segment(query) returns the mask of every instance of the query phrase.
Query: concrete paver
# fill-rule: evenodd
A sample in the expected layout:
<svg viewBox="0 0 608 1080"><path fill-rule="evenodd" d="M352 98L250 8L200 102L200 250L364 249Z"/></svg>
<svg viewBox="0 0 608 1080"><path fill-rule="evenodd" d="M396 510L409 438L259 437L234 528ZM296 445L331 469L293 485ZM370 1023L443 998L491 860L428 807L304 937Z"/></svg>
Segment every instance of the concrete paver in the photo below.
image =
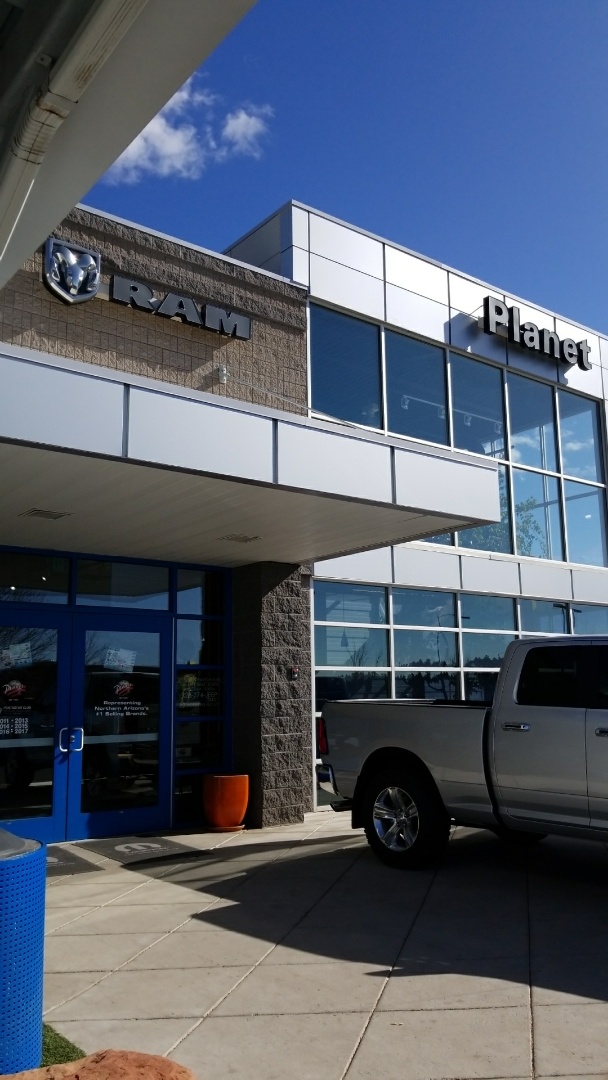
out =
<svg viewBox="0 0 608 1080"><path fill-rule="evenodd" d="M47 911L47 1020L87 1052L110 1045L166 1054L192 1068L201 1080L294 1080L393 1080L544 1080L608 1076L608 936L605 932L608 859L605 846L550 839L528 851L510 849L487 832L457 829L439 866L415 873L395 873L376 860L343 814L310 814L303 825L236 834L175 837L199 853L185 860L124 869L103 856L90 859L103 869L49 881Z"/></svg>

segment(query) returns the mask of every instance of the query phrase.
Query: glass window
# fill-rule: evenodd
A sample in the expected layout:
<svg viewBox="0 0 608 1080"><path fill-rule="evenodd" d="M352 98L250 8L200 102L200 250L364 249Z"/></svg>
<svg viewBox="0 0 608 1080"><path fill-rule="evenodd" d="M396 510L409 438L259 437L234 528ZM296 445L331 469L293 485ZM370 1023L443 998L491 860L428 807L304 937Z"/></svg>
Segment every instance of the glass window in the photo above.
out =
<svg viewBox="0 0 608 1080"><path fill-rule="evenodd" d="M524 660L517 690L517 700L519 704L538 706L563 707L585 707L584 689L583 666L585 661L583 648L577 647L543 647L529 650Z"/></svg>
<svg viewBox="0 0 608 1080"><path fill-rule="evenodd" d="M18 553L0 552L0 601L7 601L64 604L68 603L69 573L69 562L67 558L41 555L33 555Z"/></svg>
<svg viewBox="0 0 608 1080"><path fill-rule="evenodd" d="M465 700L473 702L486 703L490 704L492 702L498 677L498 672L465 672L464 679Z"/></svg>
<svg viewBox="0 0 608 1080"><path fill-rule="evenodd" d="M381 397L379 327L325 308L310 305L310 335L312 398L312 410L337 418L372 427L383 427Z"/></svg>
<svg viewBox="0 0 608 1080"><path fill-rule="evenodd" d="M388 630L370 629L363 627L337 626L315 626L315 663L320 666L371 667L388 665Z"/></svg>
<svg viewBox="0 0 608 1080"><path fill-rule="evenodd" d="M551 388L517 375L509 374L508 380L510 434L510 456L514 463L557 472L556 432L554 414L553 392Z"/></svg>
<svg viewBox="0 0 608 1080"><path fill-rule="evenodd" d="M574 625L573 632L580 635L608 634L608 607L580 605L572 608Z"/></svg>
<svg viewBox="0 0 608 1080"><path fill-rule="evenodd" d="M564 556L563 547L558 482L556 478L543 474L513 469L516 541L518 554L546 559L563 560Z"/></svg>
<svg viewBox="0 0 608 1080"><path fill-rule="evenodd" d="M185 615L221 615L223 611L223 576L218 572L193 569L178 569L177 574L177 613Z"/></svg>
<svg viewBox="0 0 608 1080"><path fill-rule="evenodd" d="M425 671L406 673L398 673L395 680L396 698L408 698L446 700L455 700L459 695L459 674L452 672Z"/></svg>
<svg viewBox="0 0 608 1080"><path fill-rule="evenodd" d="M177 665L216 665L223 663L223 623L214 621L202 621L181 619L177 621L176 661Z"/></svg>
<svg viewBox="0 0 608 1080"><path fill-rule="evenodd" d="M223 758L223 725L221 720L179 722L175 727L175 764L178 769L183 770L195 768L215 768L221 765Z"/></svg>
<svg viewBox="0 0 608 1080"><path fill-rule="evenodd" d="M421 538L422 542L452 546L454 545L454 533L443 533Z"/></svg>
<svg viewBox="0 0 608 1080"><path fill-rule="evenodd" d="M223 671L202 671L178 670L176 677L176 713L178 717L199 716L215 716L221 714L223 710Z"/></svg>
<svg viewBox="0 0 608 1080"><path fill-rule="evenodd" d="M457 667L458 661L457 635L452 632L423 630L394 630L394 641L395 667Z"/></svg>
<svg viewBox="0 0 608 1080"><path fill-rule="evenodd" d="M361 698L365 699L384 698L389 697L390 677L388 672L368 671L323 671L316 673L315 681L316 693L316 711L320 711L326 701Z"/></svg>
<svg viewBox="0 0 608 1080"><path fill-rule="evenodd" d="M506 471L504 467L500 467L498 476L501 519L499 523L462 530L458 532L459 546L467 548L474 548L482 550L507 553L512 553L511 520Z"/></svg>
<svg viewBox="0 0 608 1080"><path fill-rule="evenodd" d="M462 593L461 598L461 618L464 629L479 629L512 630L516 629L514 601L510 598Z"/></svg>
<svg viewBox="0 0 608 1080"><path fill-rule="evenodd" d="M522 630L531 633L564 634L569 633L568 626L567 605L563 602L527 599L521 599L520 604L520 617Z"/></svg>
<svg viewBox="0 0 608 1080"><path fill-rule="evenodd" d="M463 666L468 667L500 667L504 653L509 643L514 640L514 636L505 634L490 634L462 633Z"/></svg>
<svg viewBox="0 0 608 1080"><path fill-rule="evenodd" d="M458 448L497 458L504 458L504 417L502 383L502 374L500 370L474 360L452 353L450 363L452 387L452 401L454 436L454 445Z"/></svg>
<svg viewBox="0 0 608 1080"><path fill-rule="evenodd" d="M314 585L314 602L315 620L320 621L356 623L387 623L387 590L383 587L341 583L337 582L316 581Z"/></svg>
<svg viewBox="0 0 608 1080"><path fill-rule="evenodd" d="M402 625L456 627L455 594L447 592L394 588L393 593L393 623Z"/></svg>
<svg viewBox="0 0 608 1080"><path fill-rule="evenodd" d="M566 480L564 486L566 513L566 529L569 561L602 566L606 564L605 507L605 490L572 481Z"/></svg>
<svg viewBox="0 0 608 1080"><path fill-rule="evenodd" d="M560 389L558 395L558 410L559 414L562 463L562 471L566 474L588 480L601 482L604 478L601 463L601 445L598 410L597 403Z"/></svg>
<svg viewBox="0 0 608 1080"><path fill-rule="evenodd" d="M387 330L385 338L388 427L390 431L437 443L447 444L448 438L445 356L444 350Z"/></svg>
<svg viewBox="0 0 608 1080"><path fill-rule="evenodd" d="M119 563L91 560L79 560L78 568L77 604L85 604L90 606L121 607L136 609L157 609L164 610L168 608L168 596L169 572L167 568L135 563Z"/></svg>

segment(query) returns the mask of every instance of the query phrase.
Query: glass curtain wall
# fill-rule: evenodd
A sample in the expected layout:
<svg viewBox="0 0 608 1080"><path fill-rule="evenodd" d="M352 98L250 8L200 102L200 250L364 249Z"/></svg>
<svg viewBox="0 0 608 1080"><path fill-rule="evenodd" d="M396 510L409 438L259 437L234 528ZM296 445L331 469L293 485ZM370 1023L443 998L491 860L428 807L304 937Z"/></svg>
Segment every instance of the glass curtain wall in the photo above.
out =
<svg viewBox="0 0 608 1080"><path fill-rule="evenodd" d="M603 465L602 432L598 403L573 392L452 351L316 305L311 305L311 350L312 410L393 434L418 439L494 458L499 464L501 522L430 539L434 542L537 558L603 566L607 564L605 479Z"/></svg>

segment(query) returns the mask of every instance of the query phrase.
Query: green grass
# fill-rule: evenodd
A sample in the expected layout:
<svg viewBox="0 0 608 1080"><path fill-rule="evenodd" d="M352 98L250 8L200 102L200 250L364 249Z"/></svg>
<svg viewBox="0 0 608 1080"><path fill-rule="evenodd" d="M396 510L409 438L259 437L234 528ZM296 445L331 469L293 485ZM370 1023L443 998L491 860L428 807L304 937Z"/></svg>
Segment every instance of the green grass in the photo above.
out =
<svg viewBox="0 0 608 1080"><path fill-rule="evenodd" d="M60 1034L52 1029L49 1025L43 1024L43 1053L41 1066L46 1066L68 1062L77 1060L86 1056L84 1052Z"/></svg>

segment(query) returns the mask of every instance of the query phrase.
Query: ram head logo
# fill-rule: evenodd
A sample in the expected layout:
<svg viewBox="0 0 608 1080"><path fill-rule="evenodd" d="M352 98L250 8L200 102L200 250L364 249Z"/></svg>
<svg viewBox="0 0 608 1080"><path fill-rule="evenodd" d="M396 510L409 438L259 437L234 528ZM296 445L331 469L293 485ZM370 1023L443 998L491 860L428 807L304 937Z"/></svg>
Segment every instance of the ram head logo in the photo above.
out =
<svg viewBox="0 0 608 1080"><path fill-rule="evenodd" d="M43 275L45 283L54 293L67 303L77 303L93 298L98 291L100 279L100 254L53 238L49 238L46 243L44 271Z"/></svg>

